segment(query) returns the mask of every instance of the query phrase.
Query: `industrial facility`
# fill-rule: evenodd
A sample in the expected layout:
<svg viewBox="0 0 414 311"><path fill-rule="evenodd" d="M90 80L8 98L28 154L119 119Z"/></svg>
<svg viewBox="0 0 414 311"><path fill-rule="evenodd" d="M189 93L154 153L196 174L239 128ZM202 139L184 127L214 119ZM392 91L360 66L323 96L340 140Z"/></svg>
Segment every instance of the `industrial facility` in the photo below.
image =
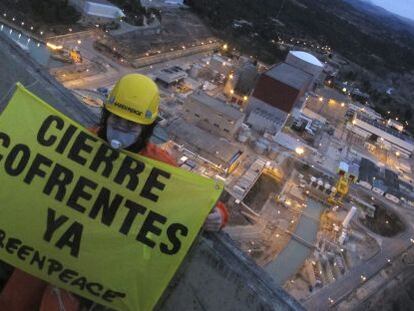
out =
<svg viewBox="0 0 414 311"><path fill-rule="evenodd" d="M306 92L313 88L323 69L322 64L313 56L307 53L301 52L290 52L285 62L278 64L259 76L258 80L251 96L250 96L246 111L248 115L247 123L251 125L253 129L263 132L268 132L273 134L280 130L286 122L288 116L294 108L299 110L303 107Z"/></svg>
<svg viewBox="0 0 414 311"><path fill-rule="evenodd" d="M371 119L362 113L356 113L353 118L352 122L348 123L348 127L351 131L364 139L368 139L373 136L375 136L377 145L381 148L383 148L405 158L410 158L414 151L414 140L388 125L389 123L385 124L376 120Z"/></svg>
<svg viewBox="0 0 414 311"><path fill-rule="evenodd" d="M166 292L165 302L172 302L168 308L160 300L160 310L172 310L171 304L185 311L189 304L198 310L339 310L353 310L369 301L372 296L407 271L404 260L413 257L414 231L414 140L406 129L409 122L389 113L379 114L363 86L352 83L342 71L343 67L352 65L324 43L279 34L268 41L287 57L272 65L237 49L241 48L213 36L203 21L181 0L142 0L142 15L131 17L144 22L141 26L129 24L130 12L105 0L69 0L82 15L82 31L67 30L67 34L51 37L44 42L21 25L13 25L9 19L0 24L0 44L7 46L0 51L11 51L25 61L2 65L13 75L15 70L34 93L88 128L99 124L103 109L122 118L107 109L112 101L120 106L113 95L119 89L113 87L125 74L146 74L157 109L127 110L132 113L156 117L150 126L125 118L130 126L139 124L139 138L150 143L138 154L144 158L154 150L171 158L170 163L192 178L224 188L219 200L228 214L228 223L216 227L226 234L204 234L203 218L196 232L200 234L186 256L185 263ZM228 22L236 32L255 28L255 22L239 18ZM216 213L216 204L205 212ZM283 23L277 18L271 18L271 23ZM110 141L109 151L118 146ZM7 99L8 88L1 87ZM154 240L157 235L155 226L152 233ZM134 145L142 142L136 136ZM118 29L102 27L109 24ZM27 73L23 64L31 68ZM41 63L36 57L41 54Z"/></svg>

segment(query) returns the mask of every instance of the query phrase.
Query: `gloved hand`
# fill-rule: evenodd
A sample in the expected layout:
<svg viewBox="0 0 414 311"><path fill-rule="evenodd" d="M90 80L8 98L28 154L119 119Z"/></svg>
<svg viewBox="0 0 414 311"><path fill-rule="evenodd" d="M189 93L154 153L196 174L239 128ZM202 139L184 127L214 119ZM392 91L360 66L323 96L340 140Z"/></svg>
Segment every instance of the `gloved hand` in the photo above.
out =
<svg viewBox="0 0 414 311"><path fill-rule="evenodd" d="M222 227L224 222L224 218L222 214L217 207L215 207L208 216L203 226L206 231L214 232L218 232L221 228Z"/></svg>

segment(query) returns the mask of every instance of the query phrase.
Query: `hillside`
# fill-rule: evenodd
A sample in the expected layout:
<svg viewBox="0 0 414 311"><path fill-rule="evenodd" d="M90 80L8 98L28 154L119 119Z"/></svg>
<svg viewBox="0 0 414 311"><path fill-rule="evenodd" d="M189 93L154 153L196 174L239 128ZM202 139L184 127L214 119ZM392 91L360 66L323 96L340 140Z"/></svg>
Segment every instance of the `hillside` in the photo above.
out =
<svg viewBox="0 0 414 311"><path fill-rule="evenodd" d="M398 17L380 8L358 0L187 0L187 4L197 13L214 29L216 34L234 45L268 63L274 63L283 59L287 51L278 42L306 42L321 46L328 45L336 52L350 61L350 65L344 68L345 76L373 96L375 108L382 113L391 110L391 116L399 116L408 122L413 116L411 99L414 95L414 27L411 22ZM384 92L392 87L395 91L392 97Z"/></svg>
<svg viewBox="0 0 414 311"><path fill-rule="evenodd" d="M259 43L252 42L253 46L266 49L255 53L263 56L266 60L271 61L274 54L274 61L280 56L269 42L279 35L313 39L323 44L327 44L346 57L373 70L381 71L381 69L397 71L409 71L414 69L414 36L402 27L398 30L388 27L381 15L376 16L355 8L350 4L341 0L259 0L255 1L245 0L188 0L187 2L195 11L201 15L220 33L229 38L233 38L241 44L249 37L254 37ZM232 25L235 20L245 20L253 25L235 29Z"/></svg>

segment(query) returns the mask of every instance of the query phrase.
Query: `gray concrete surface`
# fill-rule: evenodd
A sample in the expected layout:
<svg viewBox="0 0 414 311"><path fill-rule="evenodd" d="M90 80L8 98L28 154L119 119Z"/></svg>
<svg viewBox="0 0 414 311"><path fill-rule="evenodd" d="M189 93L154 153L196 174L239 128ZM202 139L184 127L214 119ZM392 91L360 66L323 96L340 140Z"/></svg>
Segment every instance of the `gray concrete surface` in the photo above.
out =
<svg viewBox="0 0 414 311"><path fill-rule="evenodd" d="M239 311L268 310L304 310L302 306L273 281L269 276L248 257L236 248L228 235L222 233L218 234L206 234L201 237L187 257L184 263L161 300L156 311L197 310L216 310L225 311L235 310Z"/></svg>
<svg viewBox="0 0 414 311"><path fill-rule="evenodd" d="M269 276L249 258L236 248L229 237L224 234L204 235L196 242L157 306L157 310L173 311L180 310L241 310L305 310L294 299L272 281ZM96 120L87 107L82 104L66 89L59 84L42 68L29 58L23 51L16 47L5 38L0 36L0 66L1 70L0 89L0 114L12 93L13 87L18 81L24 84L27 88L62 112L86 126L92 125Z"/></svg>

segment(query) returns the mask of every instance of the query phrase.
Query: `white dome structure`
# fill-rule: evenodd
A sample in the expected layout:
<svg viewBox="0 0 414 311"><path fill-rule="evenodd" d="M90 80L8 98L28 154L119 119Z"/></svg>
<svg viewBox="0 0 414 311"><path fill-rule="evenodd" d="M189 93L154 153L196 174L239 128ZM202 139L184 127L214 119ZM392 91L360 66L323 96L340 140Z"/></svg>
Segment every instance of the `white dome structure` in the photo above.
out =
<svg viewBox="0 0 414 311"><path fill-rule="evenodd" d="M309 53L301 51L290 51L287 57L285 62L295 67L300 69L305 72L312 75L315 79L323 72L324 64L318 60L315 56Z"/></svg>

